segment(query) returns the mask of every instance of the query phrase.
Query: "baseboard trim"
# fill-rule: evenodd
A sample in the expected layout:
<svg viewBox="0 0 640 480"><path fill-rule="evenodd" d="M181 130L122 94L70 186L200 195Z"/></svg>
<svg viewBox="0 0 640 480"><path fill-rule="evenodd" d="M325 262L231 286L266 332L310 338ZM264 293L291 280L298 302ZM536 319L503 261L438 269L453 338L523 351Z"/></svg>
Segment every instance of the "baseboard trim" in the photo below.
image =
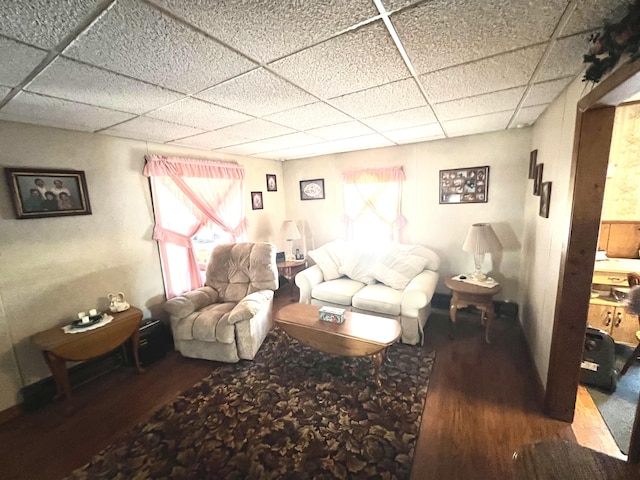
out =
<svg viewBox="0 0 640 480"><path fill-rule="evenodd" d="M22 415L23 411L20 404L18 404L1 411L0 412L0 425L1 425Z"/></svg>

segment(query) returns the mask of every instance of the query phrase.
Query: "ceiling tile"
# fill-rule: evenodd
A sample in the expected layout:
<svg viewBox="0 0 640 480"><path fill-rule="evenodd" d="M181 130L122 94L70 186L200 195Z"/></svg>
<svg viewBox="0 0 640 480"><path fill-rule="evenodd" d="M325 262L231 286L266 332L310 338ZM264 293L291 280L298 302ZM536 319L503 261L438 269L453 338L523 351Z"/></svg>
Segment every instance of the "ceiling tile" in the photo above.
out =
<svg viewBox="0 0 640 480"><path fill-rule="evenodd" d="M314 145L309 145L298 147L262 152L253 156L258 156L259 158L263 158L275 160L283 160L296 159L317 156L327 153L323 148L323 144L316 144Z"/></svg>
<svg viewBox="0 0 640 480"><path fill-rule="evenodd" d="M446 137L439 124L435 123L434 124L417 126L385 132L384 135L391 140L399 144L415 143L425 141Z"/></svg>
<svg viewBox="0 0 640 480"><path fill-rule="evenodd" d="M583 55L588 52L589 47L588 34L580 34L570 37L566 37L558 40L552 48L548 58L542 67L536 80L537 82L568 76L575 76L587 66L583 62Z"/></svg>
<svg viewBox="0 0 640 480"><path fill-rule="evenodd" d="M24 89L29 91L117 110L140 114L159 107L183 97L183 95L101 69L60 57L58 57Z"/></svg>
<svg viewBox="0 0 640 480"><path fill-rule="evenodd" d="M241 136L253 140L260 140L266 138L279 136L295 132L295 130L261 119L254 119L248 121L217 130L219 133Z"/></svg>
<svg viewBox="0 0 640 480"><path fill-rule="evenodd" d="M576 8L561 33L562 37L580 32L601 28L604 24L605 19L610 22L616 22L623 18L627 12L626 5L632 2L628 0L582 0L577 3Z"/></svg>
<svg viewBox="0 0 640 480"><path fill-rule="evenodd" d="M470 61L549 40L567 4L567 0L538 0L534 2L527 0L486 0L479 2L470 2L466 0L433 0L402 11L390 17L413 65L418 73L426 73ZM425 39L430 39L429 46L425 49Z"/></svg>
<svg viewBox="0 0 640 480"><path fill-rule="evenodd" d="M518 113L514 119L512 123L513 127L530 125L534 123L537 119L546 109L548 105L539 105L537 106L522 108Z"/></svg>
<svg viewBox="0 0 640 480"><path fill-rule="evenodd" d="M331 103L339 108L356 117L367 117L420 106L426 105L426 101L412 77L407 79L402 80L371 88L361 91L330 99Z"/></svg>
<svg viewBox="0 0 640 480"><path fill-rule="evenodd" d="M444 128L449 137L460 136L506 129L513 112L509 111L489 114L480 116L443 122Z"/></svg>
<svg viewBox="0 0 640 480"><path fill-rule="evenodd" d="M395 144L380 134L372 134L368 135L355 137L328 142L324 143L322 146L325 151L334 152L342 152L391 146Z"/></svg>
<svg viewBox="0 0 640 480"><path fill-rule="evenodd" d="M11 88L0 86L0 100L2 100L11 90Z"/></svg>
<svg viewBox="0 0 640 480"><path fill-rule="evenodd" d="M0 110L0 119L48 126L83 131L95 131L126 120L133 116L129 114L93 106L81 104L30 93L20 92Z"/></svg>
<svg viewBox="0 0 640 480"><path fill-rule="evenodd" d="M283 112L276 113L265 117L265 119L277 123L299 130L307 130L333 124L346 122L353 120L350 117L324 103L318 102L313 104L307 105Z"/></svg>
<svg viewBox="0 0 640 480"><path fill-rule="evenodd" d="M564 89L573 79L573 77L566 77L560 79L534 84L531 88L523 104L524 107L551 103Z"/></svg>
<svg viewBox="0 0 640 480"><path fill-rule="evenodd" d="M378 14L377 10L370 0L283 1L279 0L250 1L244 0L226 0L222 2L204 2L200 0L152 0L153 2L166 8L219 39L261 61L268 62L301 49L335 34Z"/></svg>
<svg viewBox="0 0 640 480"><path fill-rule="evenodd" d="M436 103L507 89L527 84L539 61L545 49L544 44L511 52L470 63L453 67L419 77L431 102Z"/></svg>
<svg viewBox="0 0 640 480"><path fill-rule="evenodd" d="M47 53L39 49L32 47L7 39L0 37L0 74L0 85L3 85L12 87L16 86L46 57Z"/></svg>
<svg viewBox="0 0 640 480"><path fill-rule="evenodd" d="M518 87L516 88L455 100L434 105L434 108L440 120L445 121L481 115L508 110L514 110L522 97L526 87Z"/></svg>
<svg viewBox="0 0 640 480"><path fill-rule="evenodd" d="M287 57L271 64L274 70L296 83L311 93L322 98L330 98L408 77L409 73L388 32L382 21L377 21Z"/></svg>
<svg viewBox="0 0 640 480"><path fill-rule="evenodd" d="M412 4L419 3L424 0L382 0L382 4L387 12L392 12L397 10L401 8L404 8Z"/></svg>
<svg viewBox="0 0 640 480"><path fill-rule="evenodd" d="M218 149L216 150L221 152L239 155L252 155L259 154L264 152L272 151L280 147L277 145L272 143L268 140L258 140L260 141L255 141L232 146Z"/></svg>
<svg viewBox="0 0 640 480"><path fill-rule="evenodd" d="M425 106L392 113L370 117L362 120L363 122L375 129L382 132L433 123L437 121L431 107Z"/></svg>
<svg viewBox="0 0 640 480"><path fill-rule="evenodd" d="M361 123L356 121L342 123L308 130L305 132L326 140L337 140L356 136L360 136L375 133L374 131Z"/></svg>
<svg viewBox="0 0 640 480"><path fill-rule="evenodd" d="M247 113L259 117L318 101L313 97L302 90L281 79L264 69L260 68L247 73L199 93L198 97L226 107Z"/></svg>
<svg viewBox="0 0 640 480"><path fill-rule="evenodd" d="M158 85L187 93L193 93L251 69L256 65L219 44L153 9L144 3L131 0L120 0L85 33L72 43L64 53L68 56Z"/></svg>
<svg viewBox="0 0 640 480"><path fill-rule="evenodd" d="M171 104L149 113L147 116L180 124L200 128L206 130L212 130L246 121L252 117L193 98L186 98L177 102Z"/></svg>
<svg viewBox="0 0 640 480"><path fill-rule="evenodd" d="M291 148L320 143L324 141L324 140L304 132L297 132L295 133L289 134L268 139L270 144L274 145L276 149L281 149L291 147Z"/></svg>
<svg viewBox="0 0 640 480"><path fill-rule="evenodd" d="M167 143L188 146L192 146L198 148L212 149L224 147L237 144L245 143L249 140L244 137L221 133L217 131L212 131L176 140Z"/></svg>
<svg viewBox="0 0 640 480"><path fill-rule="evenodd" d="M0 5L0 34L15 38L30 44L49 49L55 47L62 39L76 28L102 0L1 0Z"/></svg>
<svg viewBox="0 0 640 480"><path fill-rule="evenodd" d="M161 143L167 142L176 139L202 133L201 129L194 128L145 117L139 117L126 122L103 131L100 133L128 138L144 140Z"/></svg>

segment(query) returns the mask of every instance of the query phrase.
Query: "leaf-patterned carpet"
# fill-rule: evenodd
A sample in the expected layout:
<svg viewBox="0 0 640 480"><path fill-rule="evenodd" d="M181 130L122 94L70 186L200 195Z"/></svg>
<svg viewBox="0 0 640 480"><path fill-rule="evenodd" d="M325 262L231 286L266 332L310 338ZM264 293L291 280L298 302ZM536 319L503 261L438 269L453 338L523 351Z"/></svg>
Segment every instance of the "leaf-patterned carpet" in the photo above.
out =
<svg viewBox="0 0 640 480"><path fill-rule="evenodd" d="M104 449L87 464L70 475L72 479L159 479L166 478L211 479L311 479L358 478L409 479L434 354L421 347L398 344L389 347L380 375L383 386L377 388L372 380L373 367L369 359L327 356L292 340L288 351L282 351L277 330L271 332L253 361L243 361L237 364L216 364L213 373L157 411L118 442Z"/></svg>

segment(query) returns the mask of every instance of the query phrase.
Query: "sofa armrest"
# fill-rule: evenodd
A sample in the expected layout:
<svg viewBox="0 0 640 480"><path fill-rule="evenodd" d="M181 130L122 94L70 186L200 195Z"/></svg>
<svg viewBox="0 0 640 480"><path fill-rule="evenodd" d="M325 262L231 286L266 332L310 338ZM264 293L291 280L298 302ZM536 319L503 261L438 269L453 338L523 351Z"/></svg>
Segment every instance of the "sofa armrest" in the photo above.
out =
<svg viewBox="0 0 640 480"><path fill-rule="evenodd" d="M205 286L170 299L163 305L163 309L169 313L172 317L183 318L196 311L201 309L206 306L217 302L219 298L218 292L210 286Z"/></svg>
<svg viewBox="0 0 640 480"><path fill-rule="evenodd" d="M300 291L300 303L305 303L309 304L311 301L311 292L313 287L323 282L324 279L322 271L318 265L314 265L298 273L295 278L295 282Z"/></svg>
<svg viewBox="0 0 640 480"><path fill-rule="evenodd" d="M419 310L427 306L430 302L434 294L438 279L438 273L430 270L424 270L410 281L403 291L401 298L401 315L406 316L412 316L417 317Z"/></svg>
<svg viewBox="0 0 640 480"><path fill-rule="evenodd" d="M243 298L231 311L228 317L227 323L231 325L245 320L249 320L257 314L267 305L272 301L274 293L272 290L261 290L250 294Z"/></svg>

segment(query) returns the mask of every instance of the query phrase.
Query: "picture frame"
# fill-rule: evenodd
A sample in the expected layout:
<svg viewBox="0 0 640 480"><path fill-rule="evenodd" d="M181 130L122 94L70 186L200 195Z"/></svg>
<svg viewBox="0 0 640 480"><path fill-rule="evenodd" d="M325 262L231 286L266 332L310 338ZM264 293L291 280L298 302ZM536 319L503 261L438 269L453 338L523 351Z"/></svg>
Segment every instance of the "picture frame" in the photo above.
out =
<svg viewBox="0 0 640 480"><path fill-rule="evenodd" d="M489 175L489 166L479 166L474 167L440 170L439 177L439 204L488 203Z"/></svg>
<svg viewBox="0 0 640 480"><path fill-rule="evenodd" d="M266 174L266 179L267 191L273 191L273 192L277 191L277 179L275 174Z"/></svg>
<svg viewBox="0 0 640 480"><path fill-rule="evenodd" d="M542 183L543 173L543 164L537 164L535 168L534 178L533 193L534 195L539 196L540 194L540 188Z"/></svg>
<svg viewBox="0 0 640 480"><path fill-rule="evenodd" d="M314 179L312 180L304 180L300 181L300 200L316 200L325 199L325 194L324 179Z"/></svg>
<svg viewBox="0 0 640 480"><path fill-rule="evenodd" d="M261 191L252 191L251 194L251 200L252 210L260 210L264 208L263 200L263 196Z"/></svg>
<svg viewBox="0 0 640 480"><path fill-rule="evenodd" d="M528 179L534 179L535 177L535 168L537 164L537 155L538 151L537 149L530 152L529 171L528 175Z"/></svg>
<svg viewBox="0 0 640 480"><path fill-rule="evenodd" d="M552 182L543 182L540 189L541 192L540 196L540 200L539 215L544 218L548 218L549 216L550 205L551 185Z"/></svg>
<svg viewBox="0 0 640 480"><path fill-rule="evenodd" d="M5 167L4 169L15 214L17 219L28 219L92 214L85 175L84 171L63 169L33 168Z"/></svg>

